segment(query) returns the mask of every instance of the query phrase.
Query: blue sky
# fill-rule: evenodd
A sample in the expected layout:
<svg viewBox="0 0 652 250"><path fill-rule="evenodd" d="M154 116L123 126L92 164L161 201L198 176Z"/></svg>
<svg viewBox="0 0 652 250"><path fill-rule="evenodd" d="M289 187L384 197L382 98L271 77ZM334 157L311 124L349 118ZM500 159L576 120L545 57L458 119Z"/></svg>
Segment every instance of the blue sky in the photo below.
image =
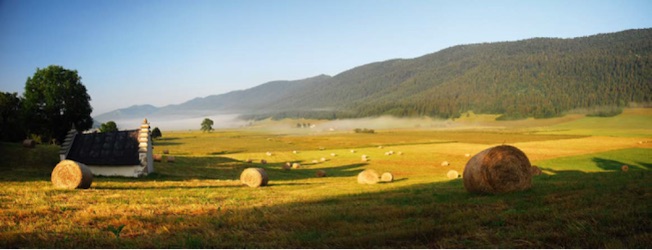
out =
<svg viewBox="0 0 652 250"><path fill-rule="evenodd" d="M259 1L199 0L0 0L0 91L22 93L26 79L38 69L54 64L78 71L91 97L95 115L136 104L151 104L157 106L180 103L195 98L253 87L272 80L297 80L323 74L334 75L363 64L397 58L413 58L460 44L518 40L536 37L551 37L568 38L640 28L652 28L652 1L542 0L447 1L385 0L308 0L292 1L270 0Z"/></svg>

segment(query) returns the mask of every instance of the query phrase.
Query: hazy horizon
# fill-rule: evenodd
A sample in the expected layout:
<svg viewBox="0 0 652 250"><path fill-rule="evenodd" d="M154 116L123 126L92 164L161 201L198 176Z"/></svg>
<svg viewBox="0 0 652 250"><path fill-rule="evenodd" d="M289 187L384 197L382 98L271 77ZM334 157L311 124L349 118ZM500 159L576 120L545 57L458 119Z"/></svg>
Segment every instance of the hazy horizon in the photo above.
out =
<svg viewBox="0 0 652 250"><path fill-rule="evenodd" d="M457 45L489 42L512 41L538 37L571 38L626 30L652 27L652 16L648 13L652 6L651 1L514 1L394 1L372 0L342 1L179 1L175 0L151 1L100 0L96 1L65 0L60 1L28 0L24 1L0 1L0 54L0 91L22 93L26 79L34 74L35 70L54 64L78 71L92 99L93 116L134 105L150 104L159 107L181 103L196 98L250 88L270 81L303 79L323 74L332 76L361 65L398 58L414 58Z"/></svg>

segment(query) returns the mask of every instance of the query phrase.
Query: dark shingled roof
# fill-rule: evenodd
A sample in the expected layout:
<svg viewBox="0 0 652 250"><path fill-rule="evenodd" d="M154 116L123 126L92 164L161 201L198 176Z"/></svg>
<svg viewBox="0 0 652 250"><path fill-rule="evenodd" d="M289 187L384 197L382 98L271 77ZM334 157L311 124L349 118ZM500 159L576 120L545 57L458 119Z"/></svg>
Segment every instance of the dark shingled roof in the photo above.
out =
<svg viewBox="0 0 652 250"><path fill-rule="evenodd" d="M139 154L139 149L138 134L139 130L122 131L101 133L77 134L70 150L67 156L68 159L83 163L87 165L105 165L109 166L132 165L140 165Z"/></svg>

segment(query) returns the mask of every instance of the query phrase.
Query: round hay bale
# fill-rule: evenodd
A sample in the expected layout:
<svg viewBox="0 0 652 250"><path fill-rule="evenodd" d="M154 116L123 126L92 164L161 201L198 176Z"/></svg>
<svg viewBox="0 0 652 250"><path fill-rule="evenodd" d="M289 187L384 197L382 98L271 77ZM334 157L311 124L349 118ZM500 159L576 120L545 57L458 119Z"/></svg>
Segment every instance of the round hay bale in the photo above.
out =
<svg viewBox="0 0 652 250"><path fill-rule="evenodd" d="M170 163L174 163L176 159L175 156L172 156L168 155L167 158L167 162Z"/></svg>
<svg viewBox="0 0 652 250"><path fill-rule="evenodd" d="M507 145L502 145L486 149L472 157L467 163L464 170L463 175L465 189L472 193L501 193L526 190L531 188L532 183L531 164L525 153L515 147Z"/></svg>
<svg viewBox="0 0 652 250"><path fill-rule="evenodd" d="M351 153L356 153L356 150L350 150Z"/></svg>
<svg viewBox="0 0 652 250"><path fill-rule="evenodd" d="M273 154L270 152L266 152L267 157L268 156L272 156Z"/></svg>
<svg viewBox="0 0 652 250"><path fill-rule="evenodd" d="M470 153L466 153L465 156L465 157L469 157L472 155Z"/></svg>
<svg viewBox="0 0 652 250"><path fill-rule="evenodd" d="M459 173L455 170L449 170L447 173L447 177L450 179L455 179L459 177Z"/></svg>
<svg viewBox="0 0 652 250"><path fill-rule="evenodd" d="M378 149L382 149L384 147L382 146L378 146Z"/></svg>
<svg viewBox="0 0 652 250"><path fill-rule="evenodd" d="M627 172L629 169L628 165L623 165L622 167L621 165L621 169L623 172Z"/></svg>
<svg viewBox="0 0 652 250"><path fill-rule="evenodd" d="M299 152L295 150L294 149L293 154L297 154Z"/></svg>
<svg viewBox="0 0 652 250"><path fill-rule="evenodd" d="M288 162L287 162L281 167L285 170L290 170L292 168L292 164Z"/></svg>
<svg viewBox="0 0 652 250"><path fill-rule="evenodd" d="M153 156L153 160L156 162L161 162L162 160L162 155L158 154L154 154Z"/></svg>
<svg viewBox="0 0 652 250"><path fill-rule="evenodd" d="M301 166L301 164L299 163L293 163L291 167L293 169L299 169Z"/></svg>
<svg viewBox="0 0 652 250"><path fill-rule="evenodd" d="M86 165L70 160L63 160L56 165L51 174L51 181L55 188L74 189L87 189L92 185L93 175L91 171Z"/></svg>
<svg viewBox="0 0 652 250"><path fill-rule="evenodd" d="M323 170L317 170L316 172L316 176L319 177L326 177L326 172Z"/></svg>
<svg viewBox="0 0 652 250"><path fill-rule="evenodd" d="M389 172L386 172L381 175L380 180L383 182L392 182L394 180L394 176Z"/></svg>
<svg viewBox="0 0 652 250"><path fill-rule="evenodd" d="M266 186L268 183L268 176L263 168L247 168L241 173L240 178L241 182L246 185L250 187L255 187Z"/></svg>
<svg viewBox="0 0 652 250"><path fill-rule="evenodd" d="M378 173L374 170L370 169L368 169L359 173L357 177L358 183L363 184L375 184L379 182L380 177Z"/></svg>
<svg viewBox="0 0 652 250"><path fill-rule="evenodd" d="M443 161L441 164L441 166L448 166L451 164L447 161Z"/></svg>
<svg viewBox="0 0 652 250"><path fill-rule="evenodd" d="M319 162L318 160L312 160L312 163L316 163L315 164Z"/></svg>
<svg viewBox="0 0 652 250"><path fill-rule="evenodd" d="M336 155L338 154L334 153L329 154L333 157L338 156Z"/></svg>
<svg viewBox="0 0 652 250"><path fill-rule="evenodd" d="M541 169L537 166L535 166L533 165L531 169L530 168L532 176L537 176L542 174L542 173Z"/></svg>
<svg viewBox="0 0 652 250"><path fill-rule="evenodd" d="M36 142L34 140L30 139L24 139L22 143L23 147L28 148L34 148L36 144Z"/></svg>
<svg viewBox="0 0 652 250"><path fill-rule="evenodd" d="M403 152L400 151L396 154L400 155L403 155Z"/></svg>
<svg viewBox="0 0 652 250"><path fill-rule="evenodd" d="M245 162L248 163L252 163L253 162L252 159L246 159Z"/></svg>
<svg viewBox="0 0 652 250"><path fill-rule="evenodd" d="M261 163L263 164L267 164L267 161L265 159L261 159Z"/></svg>
<svg viewBox="0 0 652 250"><path fill-rule="evenodd" d="M163 150L163 154L169 154L169 150Z"/></svg>
<svg viewBox="0 0 652 250"><path fill-rule="evenodd" d="M319 160L322 162L325 162L327 159L323 157Z"/></svg>

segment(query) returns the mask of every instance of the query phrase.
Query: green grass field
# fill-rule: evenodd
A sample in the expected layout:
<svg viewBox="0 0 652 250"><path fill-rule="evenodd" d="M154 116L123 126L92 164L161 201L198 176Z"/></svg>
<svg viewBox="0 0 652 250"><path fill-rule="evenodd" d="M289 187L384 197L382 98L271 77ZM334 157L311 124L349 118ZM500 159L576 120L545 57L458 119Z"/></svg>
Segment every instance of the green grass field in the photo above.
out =
<svg viewBox="0 0 652 250"><path fill-rule="evenodd" d="M168 149L177 159L174 163L155 163L156 173L139 179L96 176L89 190L59 190L52 187L49 174L58 162L57 146L40 145L33 149L22 148L19 144L0 143L0 245L5 248L651 248L652 242L652 109L628 109L619 116L607 118L571 116L563 118L501 122L472 117L455 121L455 129L420 128L379 130L374 134L357 134L345 131L296 132L292 129L270 132L263 123L251 128L216 131L211 133L163 131L164 137L155 142L155 154ZM513 145L524 151L533 163L543 169L544 174L533 178L533 189L523 192L495 195L477 195L466 192L460 178L451 180L445 176L449 170L463 171L468 156L500 143ZM251 189L238 181L241 172L248 167L265 167L270 179L269 186ZM356 175L365 168L394 173L395 182L372 185L357 184ZM281 166L287 162L301 162L302 168L285 171ZM328 177L316 178L316 170L325 170ZM370 162L361 162L362 154L369 156ZM629 165L629 172L620 171L621 165ZM451 166L441 167L441 161L449 161ZM253 159L255 163L245 163L245 159ZM267 160L269 164L259 164L261 159Z"/></svg>

